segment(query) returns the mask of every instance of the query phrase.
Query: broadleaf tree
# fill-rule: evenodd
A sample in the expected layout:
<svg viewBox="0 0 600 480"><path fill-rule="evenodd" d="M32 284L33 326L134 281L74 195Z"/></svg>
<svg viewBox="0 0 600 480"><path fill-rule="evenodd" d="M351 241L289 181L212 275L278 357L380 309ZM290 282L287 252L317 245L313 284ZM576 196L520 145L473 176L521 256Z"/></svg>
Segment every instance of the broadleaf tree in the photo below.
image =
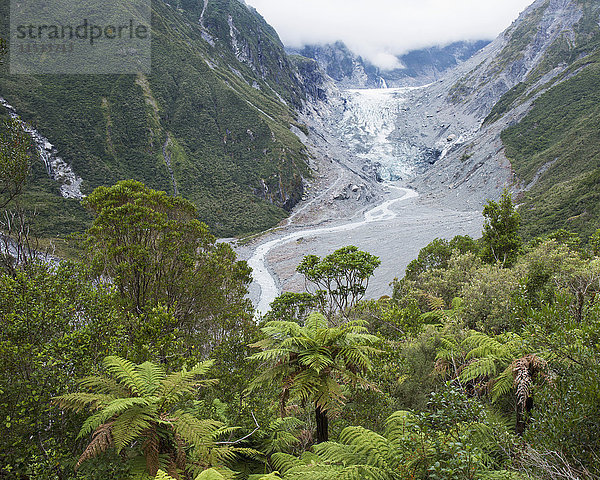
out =
<svg viewBox="0 0 600 480"><path fill-rule="evenodd" d="M483 249L482 254L484 260L490 263L500 262L504 266L509 267L513 265L516 260L522 244L522 240L519 234L520 222L520 216L513 203L511 194L506 188L498 202L491 200L486 204L483 211L483 215L486 219L482 234Z"/></svg>
<svg viewBox="0 0 600 480"><path fill-rule="evenodd" d="M30 165L34 156L31 137L25 132L20 124L15 119L11 119L4 122L0 130L0 208L4 208L21 193L25 185L29 171Z"/></svg>
<svg viewBox="0 0 600 480"><path fill-rule="evenodd" d="M331 318L336 314L344 315L363 298L368 287L369 281L375 270L381 263L378 257L360 250L354 246L347 246L337 250L321 259L315 255L307 255L298 266L297 271L305 276L306 282L316 285L317 289L315 295L323 297L325 304L322 312Z"/></svg>
<svg viewBox="0 0 600 480"><path fill-rule="evenodd" d="M226 330L242 319L249 320L251 307L245 296L251 279L250 270L246 263L238 261L231 247L225 243L218 243L205 224L197 220L195 207L187 200L150 189L141 183L130 180L121 182L111 187L99 187L85 199L84 205L97 216L86 234L86 245L89 258L97 274L109 278L115 285L124 301L126 308L135 315L146 313L159 305L168 309L178 321L176 327L194 335L204 332L208 343L218 343Z"/></svg>

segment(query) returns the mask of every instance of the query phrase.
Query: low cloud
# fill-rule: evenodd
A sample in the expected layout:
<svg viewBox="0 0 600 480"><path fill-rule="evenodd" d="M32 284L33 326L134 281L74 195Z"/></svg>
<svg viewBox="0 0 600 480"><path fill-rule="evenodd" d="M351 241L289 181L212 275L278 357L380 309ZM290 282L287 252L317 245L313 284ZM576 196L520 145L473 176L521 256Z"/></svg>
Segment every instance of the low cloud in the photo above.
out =
<svg viewBox="0 0 600 480"><path fill-rule="evenodd" d="M461 40L491 40L508 27L521 11L531 4L533 0L368 0L245 0L249 4L254 6L277 31L287 46L298 47L308 44L323 44L341 40L357 53L383 69L397 68L394 57L415 49L436 45L444 45Z"/></svg>

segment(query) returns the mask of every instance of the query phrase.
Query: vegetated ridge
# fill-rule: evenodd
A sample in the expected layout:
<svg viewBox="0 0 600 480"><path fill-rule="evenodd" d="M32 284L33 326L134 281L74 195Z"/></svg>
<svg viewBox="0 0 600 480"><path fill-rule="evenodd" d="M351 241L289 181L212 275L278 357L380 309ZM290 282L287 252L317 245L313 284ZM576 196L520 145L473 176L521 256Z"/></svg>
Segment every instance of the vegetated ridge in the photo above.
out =
<svg viewBox="0 0 600 480"><path fill-rule="evenodd" d="M296 110L307 100L298 69L290 62L276 33L254 10L236 0L180 1L176 8L159 0L152 1L152 75L99 75L95 76L53 75L10 76L5 69L0 75L0 93L25 121L44 135L83 180L82 191L86 195L99 185L110 185L122 179L136 179L154 188L183 195L197 206L200 216L219 235L231 235L263 230L277 223L302 197L305 179L311 175L307 167L308 151L289 127L296 124ZM38 217L42 234L66 233L86 227L87 217L74 199L66 210L62 200L56 198L57 188L41 179L38 171L29 193L30 204L41 205ZM3 18L8 18L8 2L2 2Z"/></svg>

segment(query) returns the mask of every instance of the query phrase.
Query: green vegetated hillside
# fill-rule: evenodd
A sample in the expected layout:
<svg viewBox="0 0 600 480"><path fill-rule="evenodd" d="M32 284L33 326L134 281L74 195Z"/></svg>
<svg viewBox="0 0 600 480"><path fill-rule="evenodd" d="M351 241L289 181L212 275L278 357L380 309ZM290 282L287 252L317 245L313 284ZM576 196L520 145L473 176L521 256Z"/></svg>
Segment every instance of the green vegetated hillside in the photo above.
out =
<svg viewBox="0 0 600 480"><path fill-rule="evenodd" d="M598 24L600 6L591 2L578 2L583 10L583 15L575 30L573 38L560 37L546 54L546 58L526 80L509 91L494 108L486 122L492 122L517 105L547 89L535 102L526 117L503 132L502 137L509 158L519 181L525 188L520 201L525 234L530 238L560 228L577 231L587 236L600 227L600 28ZM560 64L570 65L567 70L548 84L534 87L544 75Z"/></svg>
<svg viewBox="0 0 600 480"><path fill-rule="evenodd" d="M302 178L308 176L306 149L288 127L295 122L295 107L303 101L302 88L275 32L258 14L236 0L209 0L205 9L203 2L178 2L178 9L158 0L153 1L152 74L82 76L66 75L10 76L4 70L0 77L0 94L17 110L24 120L33 125L56 146L60 154L84 180L83 193L90 193L96 186L113 184L122 179L136 179L153 188L173 193L175 189L197 206L202 220L208 223L218 235L233 235L266 229L279 221L302 196ZM43 234L82 230L87 218L74 200L67 218L59 217L65 202L57 200L55 187L36 175L28 200L42 199L41 217L52 218L53 227L46 221ZM8 18L8 1L0 6L3 18Z"/></svg>

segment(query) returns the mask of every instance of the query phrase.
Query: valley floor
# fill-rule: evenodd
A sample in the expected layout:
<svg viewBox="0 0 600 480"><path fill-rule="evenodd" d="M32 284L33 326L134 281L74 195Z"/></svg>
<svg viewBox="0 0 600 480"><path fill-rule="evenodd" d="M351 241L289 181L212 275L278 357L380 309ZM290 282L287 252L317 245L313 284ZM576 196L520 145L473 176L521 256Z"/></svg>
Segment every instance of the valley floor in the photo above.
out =
<svg viewBox="0 0 600 480"><path fill-rule="evenodd" d="M267 313L270 304L281 292L304 292L304 278L294 271L305 255L314 254L322 257L344 246L353 245L381 258L381 265L376 271L367 291L367 299L392 294L390 283L403 276L406 266L417 257L419 250L436 238L451 238L458 235L480 236L483 223L480 204L468 189L455 189L451 195L438 196L441 192L434 186L420 185L417 191L405 188L410 180L414 180L427 171L418 166L424 164L418 150L408 147L403 140L394 138L397 114L416 101L409 96L423 89L391 89L387 90L353 90L340 92L340 97L318 107L304 118L312 133L307 137L301 137L314 156L314 176L304 201L297 205L290 217L275 228L247 242L238 242L236 250L240 259L247 260L253 271L254 281L250 288L250 297L258 313ZM388 180L382 183L375 181L376 176Z"/></svg>
<svg viewBox="0 0 600 480"><path fill-rule="evenodd" d="M295 272L296 267L305 255L314 254L322 257L345 245L354 245L360 249L378 256L382 261L370 283L366 298L376 298L391 294L390 284L396 277L402 277L407 264L417 257L419 250L436 238L451 238L457 235L479 236L484 221L479 210L465 211L427 205L419 198L416 192L388 183L381 184L383 201L347 212L347 218L339 218L337 210L330 206L333 218L326 219L331 193L326 189L312 200L308 200L295 209L303 214L292 218L291 222L265 234L248 244L236 248L241 259L248 260L254 271L254 280L250 289L250 298L259 312L264 313L275 296L283 292L301 292L305 288L303 277Z"/></svg>

